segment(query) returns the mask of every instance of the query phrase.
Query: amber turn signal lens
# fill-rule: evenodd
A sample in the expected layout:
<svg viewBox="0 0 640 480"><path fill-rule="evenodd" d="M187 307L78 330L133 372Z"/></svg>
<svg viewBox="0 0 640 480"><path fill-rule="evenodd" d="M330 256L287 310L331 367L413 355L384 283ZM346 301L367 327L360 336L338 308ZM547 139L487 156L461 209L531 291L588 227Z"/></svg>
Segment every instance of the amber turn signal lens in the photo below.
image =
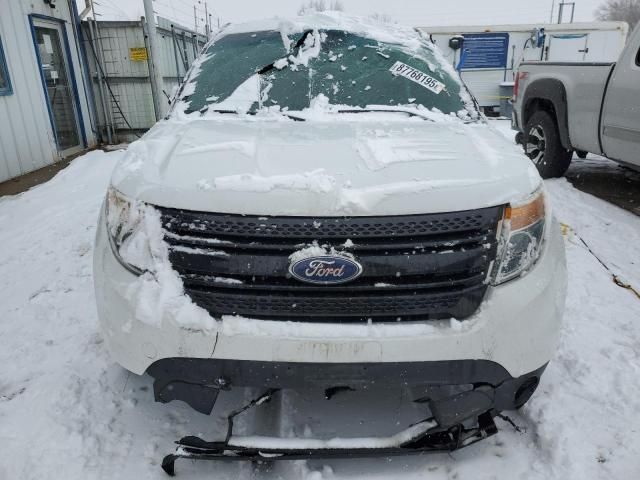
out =
<svg viewBox="0 0 640 480"><path fill-rule="evenodd" d="M527 204L515 207L507 207L505 214L505 218L510 220L511 231L515 231L529 226L544 218L545 214L544 196L541 192L537 197Z"/></svg>

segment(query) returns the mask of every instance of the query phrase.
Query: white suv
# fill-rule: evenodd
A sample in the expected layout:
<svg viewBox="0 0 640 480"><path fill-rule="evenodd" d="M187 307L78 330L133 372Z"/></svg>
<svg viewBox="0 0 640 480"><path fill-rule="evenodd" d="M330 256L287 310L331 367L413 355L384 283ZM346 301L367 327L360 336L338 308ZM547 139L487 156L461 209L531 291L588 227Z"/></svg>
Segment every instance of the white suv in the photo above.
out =
<svg viewBox="0 0 640 480"><path fill-rule="evenodd" d="M116 167L100 219L95 251L95 284L100 321L108 346L117 362L135 374L148 373L155 378L155 396L158 401L183 400L199 411L210 413L220 391L238 386L364 388L368 385L455 386L445 394L429 396L428 404L435 421L431 431L444 431L526 403L558 344L566 287L566 271L562 237L545 199L542 181L530 160L486 123L459 77L434 45L415 30L392 25L381 26L332 15L318 15L289 21L276 20L228 27L209 43L187 77L167 118L130 146L124 160Z"/></svg>

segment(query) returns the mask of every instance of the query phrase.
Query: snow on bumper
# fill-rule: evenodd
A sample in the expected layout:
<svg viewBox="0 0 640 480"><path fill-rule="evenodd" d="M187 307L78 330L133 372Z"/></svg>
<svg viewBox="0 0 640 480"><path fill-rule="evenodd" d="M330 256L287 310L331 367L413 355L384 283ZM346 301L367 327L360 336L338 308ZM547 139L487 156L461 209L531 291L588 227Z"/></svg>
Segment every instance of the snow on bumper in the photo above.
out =
<svg viewBox="0 0 640 480"><path fill-rule="evenodd" d="M566 270L563 241L557 224L553 221L541 259L526 276L497 287L491 287L480 309L471 317L461 322L455 320L366 325L316 324L225 318L219 322L217 330L208 332L186 329L173 322L163 322L162 328L136 320L135 306L127 294L137 277L123 268L112 253L101 221L96 243L94 273L99 316L107 344L117 362L134 373L143 374L153 362L165 358L183 357L278 362L341 363L416 362L451 360L490 360L503 366L514 378L541 367L551 359L558 343L566 289Z"/></svg>

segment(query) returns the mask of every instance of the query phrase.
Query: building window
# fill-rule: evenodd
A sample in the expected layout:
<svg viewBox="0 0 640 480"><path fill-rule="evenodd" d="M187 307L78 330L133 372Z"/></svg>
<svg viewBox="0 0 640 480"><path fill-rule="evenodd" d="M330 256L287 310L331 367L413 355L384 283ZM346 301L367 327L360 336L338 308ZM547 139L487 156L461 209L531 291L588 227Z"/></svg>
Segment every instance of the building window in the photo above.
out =
<svg viewBox="0 0 640 480"><path fill-rule="evenodd" d="M6 61L5 57L2 43L2 39L0 37L0 96L9 95L13 94L10 80Z"/></svg>

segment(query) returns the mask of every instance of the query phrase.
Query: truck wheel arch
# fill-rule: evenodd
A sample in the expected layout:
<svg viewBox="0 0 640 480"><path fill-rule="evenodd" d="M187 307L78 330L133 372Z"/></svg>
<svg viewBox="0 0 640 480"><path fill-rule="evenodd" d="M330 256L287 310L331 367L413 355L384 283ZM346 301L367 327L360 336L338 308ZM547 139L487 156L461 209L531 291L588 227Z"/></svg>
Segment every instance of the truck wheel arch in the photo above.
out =
<svg viewBox="0 0 640 480"><path fill-rule="evenodd" d="M523 102L523 114L522 125L526 125L531 116L538 110L543 110L549 112L556 120L561 142L564 148L568 149L572 149L569 135L567 109L567 98L565 88L561 81L554 79L541 79L533 82L528 86L525 92Z"/></svg>

